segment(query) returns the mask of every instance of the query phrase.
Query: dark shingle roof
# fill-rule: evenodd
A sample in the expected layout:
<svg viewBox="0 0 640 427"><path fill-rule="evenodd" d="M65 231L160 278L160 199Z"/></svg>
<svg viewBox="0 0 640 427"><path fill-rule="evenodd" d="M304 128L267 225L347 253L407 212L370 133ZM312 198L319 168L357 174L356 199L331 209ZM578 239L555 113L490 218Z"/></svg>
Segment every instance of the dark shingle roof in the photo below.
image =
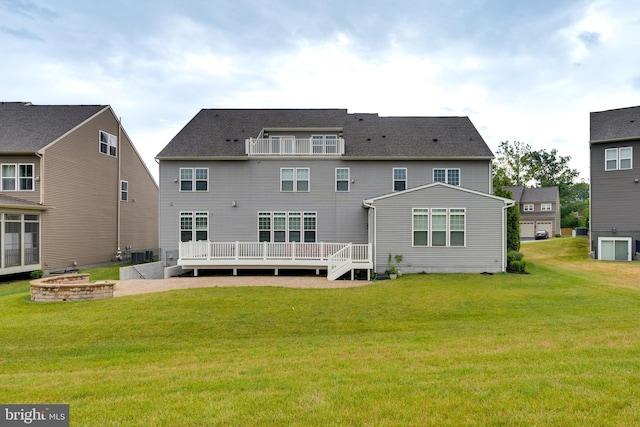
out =
<svg viewBox="0 0 640 427"><path fill-rule="evenodd" d="M34 202L10 196L4 194L0 194L0 206L9 207L34 208L39 208L43 210L44 206Z"/></svg>
<svg viewBox="0 0 640 427"><path fill-rule="evenodd" d="M511 187L505 187L504 190L511 191L513 195L513 199L520 203L550 202L556 201L559 196L559 191L558 187L523 188L522 186L515 186Z"/></svg>
<svg viewBox="0 0 640 427"><path fill-rule="evenodd" d="M14 102L12 103L0 102L0 152L34 152L44 147L61 136L108 106L102 105L33 105L29 103Z"/></svg>
<svg viewBox="0 0 640 427"><path fill-rule="evenodd" d="M640 106L589 113L590 115L590 138L591 142L605 141L626 138L640 138Z"/></svg>
<svg viewBox="0 0 640 427"><path fill-rule="evenodd" d="M376 114L349 114L343 109L203 109L181 130L157 156L161 159L180 158L245 156L245 139L258 136L262 129L285 128L340 128L346 142L345 157L382 158L442 158L493 158L493 154L468 117L381 117Z"/></svg>

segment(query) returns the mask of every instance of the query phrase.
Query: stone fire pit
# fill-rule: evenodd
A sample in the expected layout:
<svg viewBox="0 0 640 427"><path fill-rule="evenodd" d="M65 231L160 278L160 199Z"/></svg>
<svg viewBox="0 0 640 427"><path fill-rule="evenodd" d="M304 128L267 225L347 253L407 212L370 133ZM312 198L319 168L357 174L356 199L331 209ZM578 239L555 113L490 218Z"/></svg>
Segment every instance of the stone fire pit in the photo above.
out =
<svg viewBox="0 0 640 427"><path fill-rule="evenodd" d="M31 281L31 300L39 302L53 302L94 300L113 297L113 293L115 282L111 281L101 281L93 283L89 283L89 274L69 274L67 275L53 276Z"/></svg>

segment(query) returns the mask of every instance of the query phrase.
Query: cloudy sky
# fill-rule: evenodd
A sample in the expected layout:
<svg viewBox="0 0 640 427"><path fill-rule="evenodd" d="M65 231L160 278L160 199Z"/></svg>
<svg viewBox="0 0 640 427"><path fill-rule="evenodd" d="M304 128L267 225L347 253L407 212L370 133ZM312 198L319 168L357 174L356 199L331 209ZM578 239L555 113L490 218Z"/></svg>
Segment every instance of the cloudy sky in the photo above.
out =
<svg viewBox="0 0 640 427"><path fill-rule="evenodd" d="M387 116L469 116L494 152L501 141L523 141L535 150L556 148L560 155L572 157L571 166L588 179L589 112L640 105L640 10L636 0L196 0L187 1L151 0L0 0L0 101L29 101L35 104L111 104L153 174L158 177L154 157L201 108L346 108L351 113L376 113Z"/></svg>

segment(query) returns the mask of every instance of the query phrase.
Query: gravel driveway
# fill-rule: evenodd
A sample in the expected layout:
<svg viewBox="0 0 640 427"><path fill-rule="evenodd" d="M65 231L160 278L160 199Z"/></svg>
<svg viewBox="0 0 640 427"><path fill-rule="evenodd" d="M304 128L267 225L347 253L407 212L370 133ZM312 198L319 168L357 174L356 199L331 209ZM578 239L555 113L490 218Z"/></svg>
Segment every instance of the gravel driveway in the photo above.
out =
<svg viewBox="0 0 640 427"><path fill-rule="evenodd" d="M176 277L158 280L128 280L116 281L114 292L115 297L180 289L212 287L253 286L263 286L297 288L310 288L317 289L358 287L368 285L371 281L361 280L343 280L329 281L326 277L270 276L205 276L201 277Z"/></svg>

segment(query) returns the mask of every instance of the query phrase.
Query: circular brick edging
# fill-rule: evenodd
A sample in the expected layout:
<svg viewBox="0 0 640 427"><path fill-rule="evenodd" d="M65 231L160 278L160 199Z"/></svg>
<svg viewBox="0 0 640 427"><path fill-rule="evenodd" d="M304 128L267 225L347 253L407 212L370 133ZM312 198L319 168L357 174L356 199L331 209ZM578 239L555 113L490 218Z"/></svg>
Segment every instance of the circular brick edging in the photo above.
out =
<svg viewBox="0 0 640 427"><path fill-rule="evenodd" d="M38 302L56 302L79 301L95 300L113 297L115 281L100 281L93 283L89 283L89 274L69 274L71 275L52 276L31 281L31 300Z"/></svg>

